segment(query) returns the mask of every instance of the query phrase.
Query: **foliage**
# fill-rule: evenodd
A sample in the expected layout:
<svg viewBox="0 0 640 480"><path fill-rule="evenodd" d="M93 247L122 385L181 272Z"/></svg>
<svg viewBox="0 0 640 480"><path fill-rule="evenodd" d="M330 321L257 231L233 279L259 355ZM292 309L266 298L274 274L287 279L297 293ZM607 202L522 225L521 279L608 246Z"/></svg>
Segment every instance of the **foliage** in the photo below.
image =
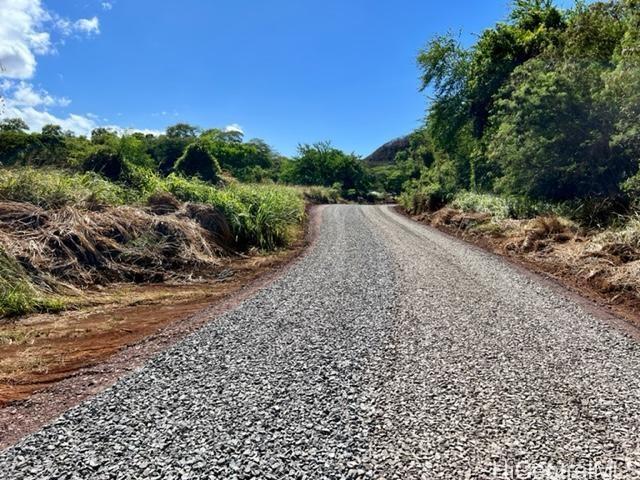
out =
<svg viewBox="0 0 640 480"><path fill-rule="evenodd" d="M341 198L340 185L333 187L325 187L315 186L299 187L300 190L305 199L311 203L316 204L335 204L340 202Z"/></svg>
<svg viewBox="0 0 640 480"><path fill-rule="evenodd" d="M188 145L183 154L177 161L174 167L176 171L188 176L197 176L204 180L214 183L218 181L221 169L216 158L210 152L206 145L202 142L196 142Z"/></svg>
<svg viewBox="0 0 640 480"><path fill-rule="evenodd" d="M339 186L342 197L354 199L366 196L371 186L371 177L361 159L353 154L347 154L340 150L335 148L328 142L320 142L312 145L306 144L299 145L298 155L286 165L282 178L289 183L304 185L320 185L328 187Z"/></svg>
<svg viewBox="0 0 640 480"><path fill-rule="evenodd" d="M53 169L37 169L28 167L10 169L4 168L0 170L0 200L7 201L28 202L49 209L76 204L83 204L89 202L107 205L118 205L124 203L128 200L126 189L109 181L92 172L71 174L67 172Z"/></svg>
<svg viewBox="0 0 640 480"><path fill-rule="evenodd" d="M46 295L35 287L31 282L25 270L16 260L12 258L0 248L0 317L9 316L14 316L32 312L56 312L61 310L64 306L63 302L59 299Z"/></svg>
<svg viewBox="0 0 640 480"><path fill-rule="evenodd" d="M437 210L446 204L450 200L450 196L440 184L435 182L424 182L417 180L411 180L406 186L399 198L399 202L410 214L420 214L425 212Z"/></svg>
<svg viewBox="0 0 640 480"><path fill-rule="evenodd" d="M106 145L101 145L87 157L83 165L84 170L91 171L100 174L109 179L116 180L121 176L125 168L125 160L121 153L110 146Z"/></svg>
<svg viewBox="0 0 640 480"><path fill-rule="evenodd" d="M528 212L535 213L540 205L556 204L554 208L569 212L576 218L588 224L599 224L618 213L625 213L630 204L638 208L640 144L640 3L636 0L579 2L571 9L561 10L550 0L515 0L509 19L485 30L471 48L463 48L453 35L436 36L418 55L418 64L422 73L422 87L434 95L423 130L427 135L421 142L432 150L433 160L424 166L420 175L404 183L403 203L414 209L430 208L443 197L464 204L471 200L476 208L496 209L513 216ZM400 176L396 169L381 173L387 182L397 182Z"/></svg>

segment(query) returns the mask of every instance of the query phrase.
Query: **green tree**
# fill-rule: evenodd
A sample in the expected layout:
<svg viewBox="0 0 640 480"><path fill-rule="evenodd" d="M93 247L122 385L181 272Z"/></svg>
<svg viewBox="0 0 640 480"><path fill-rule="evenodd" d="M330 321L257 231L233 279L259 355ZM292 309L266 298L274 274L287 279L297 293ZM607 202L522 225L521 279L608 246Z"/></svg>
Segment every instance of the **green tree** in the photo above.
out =
<svg viewBox="0 0 640 480"><path fill-rule="evenodd" d="M372 179L361 160L353 154L347 154L331 146L330 142L321 142L311 145L305 144L298 146L298 154L289 165L283 179L288 182L305 185L314 185L333 186L338 183L342 189L343 196L350 197L366 196L370 188Z"/></svg>
<svg viewBox="0 0 640 480"><path fill-rule="evenodd" d="M628 174L630 166L628 158L616 154L609 142L614 129L615 113L608 102L602 100L596 93L602 89L602 67L591 62L569 62L543 58L529 61L515 72L498 105L497 112L493 119L497 126L489 146L489 156L502 166L503 175L498 186L505 193L522 195L539 199L565 200L618 194L620 181Z"/></svg>
<svg viewBox="0 0 640 480"><path fill-rule="evenodd" d="M182 139L195 138L199 132L199 128L195 126L185 123L179 123L166 128L166 136L170 138L178 138Z"/></svg>
<svg viewBox="0 0 640 480"><path fill-rule="evenodd" d="M100 145L93 150L85 160L83 166L84 170L92 171L100 174L111 180L118 180L126 170L126 165L125 160L120 152L111 146L107 145Z"/></svg>
<svg viewBox="0 0 640 480"><path fill-rule="evenodd" d="M0 131L5 132L20 132L29 130L29 126L27 125L25 121L20 118L8 118L0 121Z"/></svg>

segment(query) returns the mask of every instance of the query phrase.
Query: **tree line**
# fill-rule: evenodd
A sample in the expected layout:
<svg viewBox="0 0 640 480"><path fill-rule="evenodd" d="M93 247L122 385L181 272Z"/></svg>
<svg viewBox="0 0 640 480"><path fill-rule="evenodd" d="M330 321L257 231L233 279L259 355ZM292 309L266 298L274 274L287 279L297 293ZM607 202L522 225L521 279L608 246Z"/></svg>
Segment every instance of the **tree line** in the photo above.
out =
<svg viewBox="0 0 640 480"><path fill-rule="evenodd" d="M165 176L173 174L198 178L216 184L226 175L247 183L273 182L302 185L317 185L335 188L343 197L355 200L366 198L373 184L373 177L357 155L344 153L327 142L300 145L296 156L288 158L278 153L261 139L244 140L242 132L217 129L202 129L186 123L169 126L163 134L127 133L121 134L108 128L95 128L88 137L79 136L56 125L45 125L40 132L30 132L27 124L21 119L13 118L0 121L0 165L6 166L54 167L77 171L92 171L116 182L135 183L147 172Z"/></svg>
<svg viewBox="0 0 640 480"><path fill-rule="evenodd" d="M640 0L578 2L570 9L562 10L550 0L515 0L508 19L482 32L471 47L465 48L454 34L441 35L432 39L418 56L422 87L432 98L423 127L412 134L412 145L396 156L396 172L404 171L404 193L420 197L426 206L442 204L460 191L484 192L520 198L529 203L542 202L564 203L589 216L596 210L603 216L636 208L640 184L638 169L640 157Z"/></svg>

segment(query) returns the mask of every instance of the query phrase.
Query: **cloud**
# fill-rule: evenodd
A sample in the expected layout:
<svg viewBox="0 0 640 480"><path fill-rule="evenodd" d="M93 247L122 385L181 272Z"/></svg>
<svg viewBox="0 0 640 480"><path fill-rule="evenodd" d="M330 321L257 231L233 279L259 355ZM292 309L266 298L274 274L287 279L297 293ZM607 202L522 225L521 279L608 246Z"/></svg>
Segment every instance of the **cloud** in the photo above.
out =
<svg viewBox="0 0 640 480"><path fill-rule="evenodd" d="M242 127L238 124L236 123L232 123L234 124L227 125L224 129L225 132L238 132L244 135L244 131Z"/></svg>
<svg viewBox="0 0 640 480"><path fill-rule="evenodd" d="M87 135L97 126L95 122L88 117L72 113L65 116L57 116L46 110L38 110L32 106L14 106L6 107L5 117L10 118L22 118L29 126L32 131L39 131L44 125L51 124L60 125L63 129L72 131L77 134L82 135Z"/></svg>
<svg viewBox="0 0 640 480"><path fill-rule="evenodd" d="M139 132L157 135L163 133L157 130L130 128L112 125L104 125L107 121L94 114L60 113L56 109L68 107L71 101L64 97L57 97L40 88L36 88L28 80L34 76L37 65L36 56L55 53L55 38L61 43L64 38L75 34L91 36L100 33L100 22L97 16L72 20L44 8L41 0L0 0L0 72L0 118L21 118L27 123L32 131L39 131L46 124L56 124L79 135L89 135L93 129L102 126L113 130L120 134ZM111 10L112 2L105 1L100 4L104 10Z"/></svg>
<svg viewBox="0 0 640 480"><path fill-rule="evenodd" d="M48 53L52 50L50 36L48 32L42 30L42 26L50 17L46 10L42 7L40 0L0 0L0 63L3 67L0 71L0 76L15 78L29 78L33 76L36 66L36 54L42 55Z"/></svg>
<svg viewBox="0 0 640 480"><path fill-rule="evenodd" d="M18 117L23 119L33 131L37 131L47 124L57 124L78 134L87 134L98 125L96 120L86 115L71 113L59 115L49 110L53 108L66 108L71 103L69 99L52 95L45 90L36 88L27 81L35 75L37 64L36 56L54 53L56 40L61 43L63 38L74 34L91 36L100 33L99 20L97 16L71 20L45 8L41 0L0 0L0 97L3 101L0 107L0 116L5 118Z"/></svg>
<svg viewBox="0 0 640 480"><path fill-rule="evenodd" d="M100 34L99 23L99 18L95 16L89 19L84 18L78 20L73 23L74 29L78 31L83 32L89 35L96 34Z"/></svg>
<svg viewBox="0 0 640 480"><path fill-rule="evenodd" d="M7 104L19 107L30 106L30 107L43 106L49 107L54 106L66 107L72 102L64 97L55 97L51 95L45 90L35 90L31 84L23 81L13 87L15 88L12 94L7 100Z"/></svg>
<svg viewBox="0 0 640 480"><path fill-rule="evenodd" d="M48 54L55 52L55 48L53 36L58 38L68 36L74 33L89 35L94 35L100 33L98 17L84 18L72 21L44 8L41 0L0 0L0 66L0 77L19 79L28 79L33 77L37 65L36 56Z"/></svg>

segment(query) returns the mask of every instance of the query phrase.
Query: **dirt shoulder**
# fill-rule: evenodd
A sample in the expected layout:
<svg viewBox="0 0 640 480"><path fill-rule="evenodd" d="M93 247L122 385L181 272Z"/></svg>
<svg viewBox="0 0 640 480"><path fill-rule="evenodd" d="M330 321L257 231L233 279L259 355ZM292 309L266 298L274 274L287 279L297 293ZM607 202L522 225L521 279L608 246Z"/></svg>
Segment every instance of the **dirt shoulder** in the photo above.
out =
<svg viewBox="0 0 640 480"><path fill-rule="evenodd" d="M30 315L17 320L0 323L0 449L6 448L30 432L36 430L61 413L113 384L118 378L139 367L149 358L205 324L278 277L313 243L318 229L321 207L309 208L309 219L298 241L290 248L272 255L226 259L216 279L200 283L177 285L160 284L150 285L120 285L94 292L90 297L92 306L55 315L47 314Z"/></svg>
<svg viewBox="0 0 640 480"><path fill-rule="evenodd" d="M397 211L413 220L433 227L443 232L501 256L521 267L539 274L622 319L637 333L640 323L640 253L633 251L627 245L605 240L595 232L586 232L563 223L558 219L546 217L520 221L512 220L498 221L483 213L467 212L446 208L433 213L409 215L400 207L396 207Z"/></svg>

